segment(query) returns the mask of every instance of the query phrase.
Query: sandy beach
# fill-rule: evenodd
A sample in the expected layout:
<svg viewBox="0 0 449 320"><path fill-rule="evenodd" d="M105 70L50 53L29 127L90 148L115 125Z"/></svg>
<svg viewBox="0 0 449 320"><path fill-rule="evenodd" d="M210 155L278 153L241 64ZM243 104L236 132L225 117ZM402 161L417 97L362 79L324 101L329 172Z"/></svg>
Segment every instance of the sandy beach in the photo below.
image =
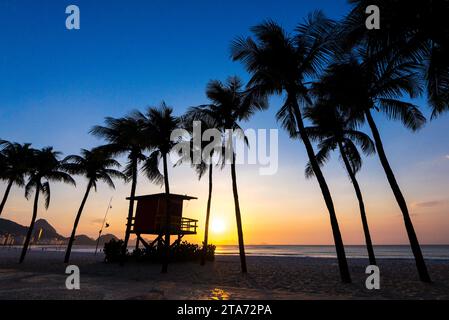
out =
<svg viewBox="0 0 449 320"><path fill-rule="evenodd" d="M348 285L340 282L336 260L324 258L272 257L248 257L249 274L243 276L239 270L239 261L237 256L218 255L216 260L202 267L195 263L179 263L170 265L168 274L160 274L160 265L130 262L123 266L103 263L103 254L82 253L76 252L72 253L72 263L80 268L81 278L81 290L67 290L65 286L66 275L62 252L31 250L23 264L18 264L19 250L15 248L0 248L0 299L449 299L449 261L428 260L428 266L433 280L433 284L425 284L418 281L413 259L380 259L379 264L381 272L381 290L366 290L365 285L365 268L368 263L366 259L349 259L353 283Z"/></svg>

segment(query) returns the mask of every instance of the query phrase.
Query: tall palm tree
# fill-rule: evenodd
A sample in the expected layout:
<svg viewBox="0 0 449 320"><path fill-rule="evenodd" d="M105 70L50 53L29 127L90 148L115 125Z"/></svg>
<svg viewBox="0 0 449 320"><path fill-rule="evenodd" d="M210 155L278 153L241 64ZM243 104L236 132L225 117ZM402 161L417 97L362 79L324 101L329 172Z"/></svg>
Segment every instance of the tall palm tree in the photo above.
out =
<svg viewBox="0 0 449 320"><path fill-rule="evenodd" d="M64 261L65 263L69 262L72 246L75 239L76 231L79 221L90 192L93 187L96 192L98 181L102 181L115 190L115 186L112 179L115 178L119 178L125 180L126 176L121 172L115 169L120 167L120 165L117 161L113 159L103 150L97 148L90 151L83 149L81 151L81 155L74 155L66 157L64 164L70 174L82 175L86 177L88 180L87 188L76 216L74 224L67 248Z"/></svg>
<svg viewBox="0 0 449 320"><path fill-rule="evenodd" d="M243 89L242 81L236 77L229 77L225 83L215 80L209 82L206 90L206 94L211 103L197 107L192 110L198 118L202 118L211 123L222 132L224 138L223 143L224 149L228 151L224 153L230 154L230 159L223 159L223 161L230 160L231 173L234 202L236 218L241 265L241 269L243 273L247 272L246 258L245 253L240 205L239 201L237 184L235 158L236 157L233 145L232 131L237 129L239 133L241 129L239 122L248 120L256 111L267 109L268 103L265 94L254 94ZM244 139L247 142L246 136Z"/></svg>
<svg viewBox="0 0 449 320"><path fill-rule="evenodd" d="M35 193L34 199L32 219L29 228L28 228L26 237L19 262L23 262L27 253L37 215L40 194L42 193L45 198L45 208L48 209L50 202L50 182L62 182L76 186L74 179L67 173L63 161L59 160L61 153L53 150L53 147L46 147L40 150L34 150L34 154L31 163L29 177L28 181L25 187L25 195L28 200L33 189Z"/></svg>
<svg viewBox="0 0 449 320"><path fill-rule="evenodd" d="M425 81L428 101L433 111L431 117L435 117L445 111L449 111L449 61L447 57L449 53L449 6L449 2L445 0L424 0L418 1L412 5L406 0L349 0L354 7L344 20L342 27L344 35L340 38L345 42L351 44L358 43L367 46L371 52L382 52L392 50L398 50L402 55L413 59L419 66L420 78ZM377 5L380 10L380 24L381 32L372 32L365 27L365 20L367 16L365 12L368 5Z"/></svg>
<svg viewBox="0 0 449 320"><path fill-rule="evenodd" d="M0 140L0 145L2 148L0 151L0 156L2 159L2 168L0 168L0 179L7 181L7 186L2 200L0 204L0 215L1 215L9 195L11 189L13 185L24 187L26 175L29 169L30 161L32 154L31 144L26 143L24 144L14 143L2 140Z"/></svg>
<svg viewBox="0 0 449 320"><path fill-rule="evenodd" d="M165 188L166 198L165 240L164 242L165 250L162 268L162 273L166 273L168 268L170 245L171 223L170 209L169 207L170 203L169 199L170 191L168 171L168 157L173 148L176 144L176 141L172 141L171 136L173 131L180 128L180 118L173 116L173 109L162 102L161 107L150 107L145 115L140 113L136 113L136 118L144 124L144 134L147 140L147 144L151 152L144 164L143 169L150 181L159 184L163 184ZM159 165L162 159L163 173L159 172Z"/></svg>
<svg viewBox="0 0 449 320"><path fill-rule="evenodd" d="M126 155L128 160L124 172L128 181L131 181L131 186L129 208L123 250L123 257L125 257L128 244L134 209L134 199L136 190L138 175L139 164L147 158L144 153L147 148L147 141L143 131L144 127L142 121L132 116L128 116L120 118L115 118L109 117L105 118L105 126L94 126L89 133L104 139L109 143L99 148L104 150L112 155L117 156Z"/></svg>
<svg viewBox="0 0 449 320"><path fill-rule="evenodd" d="M414 71L417 65L412 61L395 56L373 57L365 50L359 50L358 57L350 57L341 62L331 65L316 87L317 93L323 99L331 99L331 103L349 113L351 118L356 119L361 123L366 121L373 135L378 156L396 200L401 210L410 243L415 259L420 279L425 282L430 282L430 278L410 216L406 202L392 169L385 152L380 134L372 114L372 110L381 112L391 119L399 120L408 128L415 131L422 127L426 120L416 105L402 100L401 97L406 94L413 98L420 94L420 90L418 74Z"/></svg>
<svg viewBox="0 0 449 320"><path fill-rule="evenodd" d="M187 145L188 154L181 154L181 157L178 162L180 163L189 162L196 172L199 180L201 179L206 172L208 172L208 198L207 203L204 236L201 260L200 264L205 266L207 251L210 215L213 185L213 160L215 148L212 148L209 154L203 152L210 142L201 140L205 132L205 131L210 129L215 128L215 124L210 121L212 119L203 119L201 116L201 112L197 113L197 107L190 107L182 119L183 128L187 130L190 134L190 139L186 141L180 142ZM201 125L200 134L201 132L200 142L198 146L195 142L194 131L194 123L195 121ZM201 159L195 159L197 154L201 154Z"/></svg>
<svg viewBox="0 0 449 320"><path fill-rule="evenodd" d="M368 135L356 129L349 119L336 109L331 106L317 102L313 108L309 108L305 113L306 117L312 121L313 126L306 128L307 134L311 139L319 142L319 150L316 157L320 165L324 165L329 158L331 152L337 149L339 153L355 191L358 202L369 260L371 265L377 265L376 261L365 210L365 207L361 190L356 177L357 172L361 169L362 163L361 157L356 145L360 146L362 150L366 155L372 155L375 151L374 144ZM306 167L306 177L312 177L314 173L309 161Z"/></svg>
<svg viewBox="0 0 449 320"><path fill-rule="evenodd" d="M287 35L281 26L272 21L268 21L251 28L255 38L238 38L232 43L231 54L233 59L243 62L251 77L248 85L251 91L261 94L285 94L285 102L278 112L277 117L292 138L300 138L305 146L307 154L323 195L329 214L342 282L351 282L345 251L331 194L318 162L311 142L306 133L302 115L301 106L311 105L307 80L314 80L326 61L333 52L335 42L332 32L335 28L335 23L318 11L310 15L305 23L299 25L294 36Z"/></svg>

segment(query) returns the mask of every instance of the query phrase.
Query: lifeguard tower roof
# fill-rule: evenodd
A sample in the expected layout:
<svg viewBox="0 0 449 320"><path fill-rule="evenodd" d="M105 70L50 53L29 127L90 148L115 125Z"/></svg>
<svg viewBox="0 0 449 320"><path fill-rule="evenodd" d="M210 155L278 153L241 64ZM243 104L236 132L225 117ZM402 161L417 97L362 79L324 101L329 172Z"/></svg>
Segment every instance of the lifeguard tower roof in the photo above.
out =
<svg viewBox="0 0 449 320"><path fill-rule="evenodd" d="M134 200L142 200L159 198L164 197L164 198L168 195L165 193L158 193L156 194L144 195L132 197L128 197L125 199L129 200L133 199ZM197 197L188 196L186 195L174 194L170 193L169 196L170 199L186 200L190 200L197 199Z"/></svg>

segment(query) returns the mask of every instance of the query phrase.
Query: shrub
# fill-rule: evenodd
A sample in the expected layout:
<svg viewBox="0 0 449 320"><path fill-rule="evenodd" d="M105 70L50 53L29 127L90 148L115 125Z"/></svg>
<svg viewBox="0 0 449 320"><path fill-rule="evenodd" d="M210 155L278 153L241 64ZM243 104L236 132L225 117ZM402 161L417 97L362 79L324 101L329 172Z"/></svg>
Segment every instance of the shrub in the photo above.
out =
<svg viewBox="0 0 449 320"><path fill-rule="evenodd" d="M170 248L170 262L199 261L202 254L202 248L198 245L183 241L177 246ZM127 253L128 259L132 259L139 262L143 261L152 262L162 262L165 255L164 248L153 247L149 249L143 248L136 249L131 253ZM120 260L122 246L124 245L122 240L117 241L112 239L107 243L105 243L104 252L106 256L105 259L106 262L116 262ZM215 252L216 246L212 245L208 245L206 251L206 260L213 261L215 257Z"/></svg>
<svg viewBox="0 0 449 320"><path fill-rule="evenodd" d="M105 262L116 262L120 260L121 253L122 247L123 249L124 242L123 240L119 240L111 239L110 241L104 244L104 247L103 251L105 254Z"/></svg>
<svg viewBox="0 0 449 320"><path fill-rule="evenodd" d="M209 261L213 261L215 258L215 254L216 246L211 244L208 244L206 248L206 260Z"/></svg>

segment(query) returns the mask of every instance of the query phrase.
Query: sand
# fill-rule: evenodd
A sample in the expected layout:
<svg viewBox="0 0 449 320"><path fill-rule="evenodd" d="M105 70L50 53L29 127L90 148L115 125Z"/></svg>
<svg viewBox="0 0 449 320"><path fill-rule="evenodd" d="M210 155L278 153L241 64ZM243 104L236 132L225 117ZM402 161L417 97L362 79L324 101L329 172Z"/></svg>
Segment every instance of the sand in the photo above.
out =
<svg viewBox="0 0 449 320"><path fill-rule="evenodd" d="M179 263L170 265L168 274L160 274L160 265L144 263L128 263L124 266L103 263L103 254L81 253L73 252L71 263L80 267L80 290L67 290L65 286L66 275L62 252L31 250L23 264L17 264L20 250L13 248L0 248L0 299L449 299L449 261L428 261L428 265L433 281L432 285L421 283L417 277L414 261L409 259L399 260L382 259L378 261L381 273L381 290L366 290L365 285L367 259L348 259L353 280L353 284L344 284L340 282L336 260L327 258L269 257L248 257L248 275L242 275L239 270L239 258L235 256L217 256L215 261L203 267L196 263Z"/></svg>

